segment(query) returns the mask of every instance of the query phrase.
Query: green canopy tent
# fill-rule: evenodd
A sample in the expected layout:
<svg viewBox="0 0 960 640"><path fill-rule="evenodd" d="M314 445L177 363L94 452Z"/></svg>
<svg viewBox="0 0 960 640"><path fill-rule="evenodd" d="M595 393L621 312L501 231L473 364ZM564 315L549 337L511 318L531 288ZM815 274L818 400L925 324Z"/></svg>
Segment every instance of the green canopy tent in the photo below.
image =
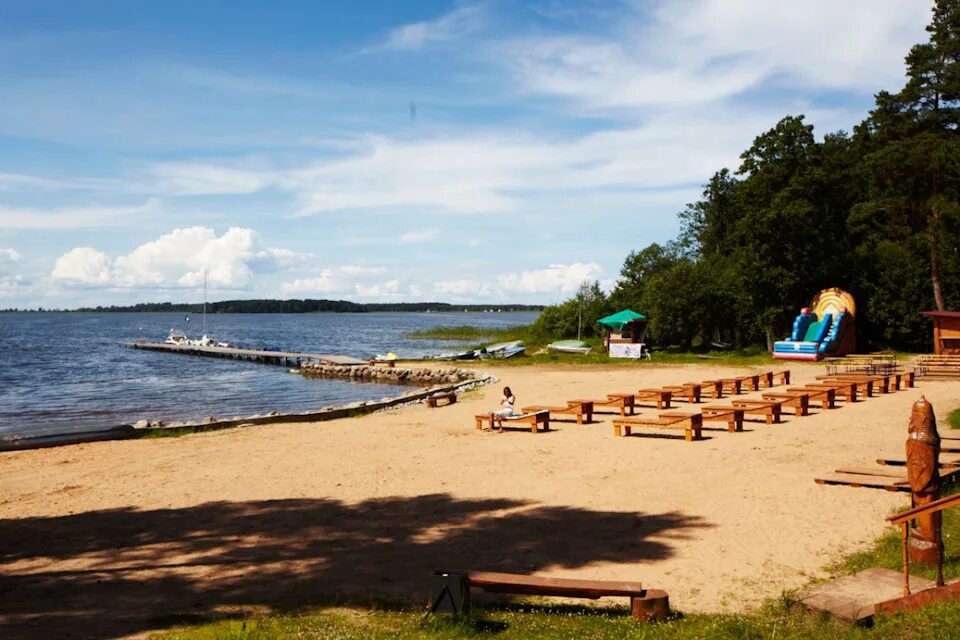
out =
<svg viewBox="0 0 960 640"><path fill-rule="evenodd" d="M623 331L624 327L631 323L638 321L642 321L646 323L648 317L627 309L597 320L598 324L618 333Z"/></svg>
<svg viewBox="0 0 960 640"><path fill-rule="evenodd" d="M648 317L627 309L597 320L602 329L604 346L611 357L621 357L638 358L644 356L643 343Z"/></svg>

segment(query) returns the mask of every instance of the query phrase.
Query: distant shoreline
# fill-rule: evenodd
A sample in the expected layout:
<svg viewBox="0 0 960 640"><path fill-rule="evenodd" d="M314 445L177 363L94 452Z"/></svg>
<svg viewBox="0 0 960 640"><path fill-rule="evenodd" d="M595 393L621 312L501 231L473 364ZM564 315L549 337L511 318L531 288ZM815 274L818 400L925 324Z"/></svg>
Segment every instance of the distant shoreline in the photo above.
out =
<svg viewBox="0 0 960 640"><path fill-rule="evenodd" d="M342 300L310 299L292 299L288 300L230 300L206 303L206 313L346 313L401 312L421 313L432 312L448 313L467 312L538 312L544 310L544 305L506 304L467 304L459 305L441 302L403 303L358 303ZM138 303L133 305L85 307L74 309L24 309L14 308L0 310L4 313L154 313L162 312L203 313L204 303L163 303Z"/></svg>

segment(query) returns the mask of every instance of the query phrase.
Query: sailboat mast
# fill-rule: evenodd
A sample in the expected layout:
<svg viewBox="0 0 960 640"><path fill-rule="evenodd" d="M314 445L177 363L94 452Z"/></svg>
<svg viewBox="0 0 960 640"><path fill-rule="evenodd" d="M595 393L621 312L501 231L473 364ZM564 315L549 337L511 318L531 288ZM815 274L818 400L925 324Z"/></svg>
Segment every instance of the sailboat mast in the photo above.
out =
<svg viewBox="0 0 960 640"><path fill-rule="evenodd" d="M204 268L203 291L203 335L206 336L207 335L206 326L206 317L207 295L207 270Z"/></svg>

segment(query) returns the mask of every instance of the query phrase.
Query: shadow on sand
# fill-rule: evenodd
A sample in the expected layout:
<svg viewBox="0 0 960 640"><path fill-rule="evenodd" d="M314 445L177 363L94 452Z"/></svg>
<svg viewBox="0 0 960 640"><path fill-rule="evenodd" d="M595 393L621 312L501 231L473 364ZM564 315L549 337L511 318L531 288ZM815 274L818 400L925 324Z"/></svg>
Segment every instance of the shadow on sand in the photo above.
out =
<svg viewBox="0 0 960 640"><path fill-rule="evenodd" d="M319 604L391 602L425 603L431 570L456 568L549 573L599 562L625 563L668 559L672 553L669 540L687 537L710 524L682 513L637 514L528 504L510 499L457 500L444 493L414 497L392 497L353 504L323 499L292 499L235 503L219 502L178 509L144 511L121 509L0 521L0 636L5 639L47 637L114 637L174 624L225 617L231 611L265 608L280 610ZM643 580L643 568L637 566L635 580Z"/></svg>

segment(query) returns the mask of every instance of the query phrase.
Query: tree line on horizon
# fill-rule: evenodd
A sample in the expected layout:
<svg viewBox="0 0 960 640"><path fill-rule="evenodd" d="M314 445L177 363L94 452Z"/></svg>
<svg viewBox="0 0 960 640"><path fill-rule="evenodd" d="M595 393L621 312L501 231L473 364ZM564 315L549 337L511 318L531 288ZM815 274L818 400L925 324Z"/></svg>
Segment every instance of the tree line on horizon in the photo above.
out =
<svg viewBox="0 0 960 640"><path fill-rule="evenodd" d="M492 310L503 311L540 311L543 305L502 304L498 305L458 304L435 302L391 303L358 303L344 300L304 299L277 300L271 299L248 299L246 300L227 300L206 303L206 312L211 313L303 313L324 312L347 313L384 312L446 312L469 311L479 312ZM157 303L140 303L122 306L101 306L77 308L75 312L168 312L201 313L204 308L204 303L181 303L159 302Z"/></svg>
<svg viewBox="0 0 960 640"><path fill-rule="evenodd" d="M563 336L576 335L578 313L582 308L586 334L596 333L596 318L626 307L650 316L649 336L654 343L689 348L697 343L726 342L739 346L767 345L786 336L798 310L823 288L840 287L852 293L857 303L856 324L860 348L928 349L931 343L930 321L919 315L923 310L960 308L960 0L937 0L928 29L929 41L913 46L906 58L907 81L899 93L877 92L874 107L852 133L837 131L818 141L803 115L789 115L754 140L736 169L721 168L705 184L701 199L678 214L682 229L674 240L632 251L624 261L617 284L607 296L596 283L586 284L574 298L544 310L538 321L541 330Z"/></svg>

